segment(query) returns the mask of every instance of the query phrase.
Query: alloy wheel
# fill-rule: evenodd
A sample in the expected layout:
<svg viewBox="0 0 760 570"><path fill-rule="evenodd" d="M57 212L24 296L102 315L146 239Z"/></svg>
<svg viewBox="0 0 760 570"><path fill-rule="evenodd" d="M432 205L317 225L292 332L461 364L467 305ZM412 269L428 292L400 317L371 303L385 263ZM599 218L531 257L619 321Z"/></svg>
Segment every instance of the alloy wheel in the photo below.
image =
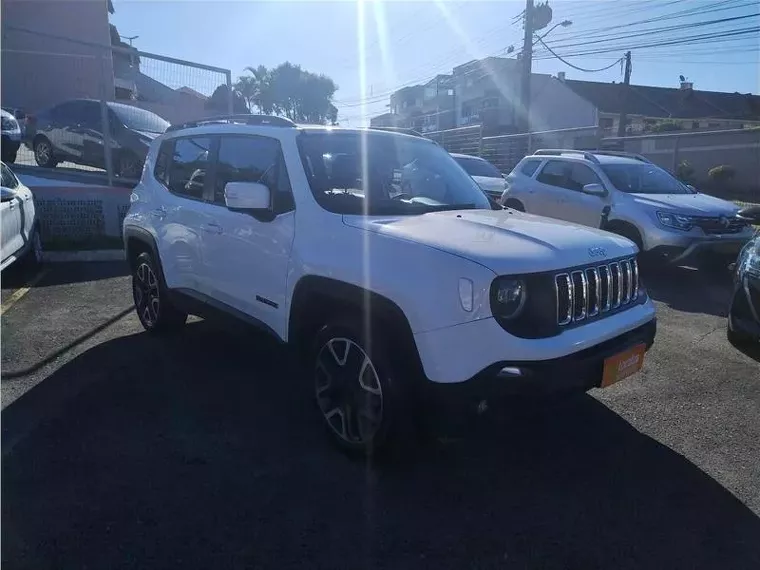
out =
<svg viewBox="0 0 760 570"><path fill-rule="evenodd" d="M36 144L35 150L35 157L38 164L42 165L46 165L50 161L51 155L51 149L49 144L45 141L41 141Z"/></svg>
<svg viewBox="0 0 760 570"><path fill-rule="evenodd" d="M153 327L157 323L160 309L160 303L158 281L154 272L150 266L146 263L142 263L138 267L135 273L133 284L133 288L135 304L137 311L144 323L148 327Z"/></svg>
<svg viewBox="0 0 760 570"><path fill-rule="evenodd" d="M351 444L365 444L371 442L381 425L383 418L383 394L377 370L366 352L355 342L346 338L332 338L323 345L317 355L315 374L315 389L318 406L329 427L344 441Z"/></svg>

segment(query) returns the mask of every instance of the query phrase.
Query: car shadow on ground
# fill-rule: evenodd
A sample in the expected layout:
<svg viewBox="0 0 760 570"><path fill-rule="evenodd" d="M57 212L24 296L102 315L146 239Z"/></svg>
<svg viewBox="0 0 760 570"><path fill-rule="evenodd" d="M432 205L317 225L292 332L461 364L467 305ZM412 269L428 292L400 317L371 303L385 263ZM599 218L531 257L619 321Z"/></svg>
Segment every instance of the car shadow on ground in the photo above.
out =
<svg viewBox="0 0 760 570"><path fill-rule="evenodd" d="M35 265L26 263L13 264L2 273L2 286L4 290L20 288L28 285L37 276L42 273L41 279L34 281L34 287L44 287L102 280L127 276L130 272L128 264L124 261L109 261L105 262L87 262L53 263Z"/></svg>
<svg viewBox="0 0 760 570"><path fill-rule="evenodd" d="M732 289L732 275L727 267L723 270L713 269L698 269L693 267L668 265L664 263L642 263L641 272L642 281L652 299L659 301L679 311L708 314L723 317L727 317Z"/></svg>
<svg viewBox="0 0 760 570"><path fill-rule="evenodd" d="M760 568L760 520L735 497L682 456L641 433L590 395L546 408L522 409L475 436L449 444L429 442L413 456L374 467L346 458L328 444L312 406L308 384L295 372L289 352L269 339L242 329L218 326L205 321L191 324L178 336L160 339L143 333L107 341L73 359L10 406L2 414L2 562L4 568L235 567L421 568ZM45 418L33 429L29 417Z"/></svg>

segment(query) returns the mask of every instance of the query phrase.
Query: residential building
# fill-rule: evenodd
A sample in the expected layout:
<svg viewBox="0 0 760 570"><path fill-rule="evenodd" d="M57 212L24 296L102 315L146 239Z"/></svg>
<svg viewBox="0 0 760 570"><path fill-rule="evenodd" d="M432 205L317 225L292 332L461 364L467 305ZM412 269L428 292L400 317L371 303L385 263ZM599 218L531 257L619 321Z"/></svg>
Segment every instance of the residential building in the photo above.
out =
<svg viewBox="0 0 760 570"><path fill-rule="evenodd" d="M678 88L632 85L627 88L624 84L569 80L564 80L565 85L578 95L592 103L598 110L600 127L606 136L617 135L620 115L624 104L627 114L626 134L639 134L661 130L715 130L760 125L760 95L695 90L692 83L682 79Z"/></svg>
<svg viewBox="0 0 760 570"><path fill-rule="evenodd" d="M69 99L82 98L117 100L155 112L171 122L181 122L218 114L218 110L206 109L207 97L188 87L175 89L140 71L141 59L136 48L133 53L112 50L111 46L130 49L128 45L120 40L117 30L109 24L108 0L0 0L2 13L1 55L2 87L1 97L3 105L34 113Z"/></svg>
<svg viewBox="0 0 760 570"><path fill-rule="evenodd" d="M555 77L545 74L531 74L530 125L533 132L598 126L606 136L616 135L619 116L625 102L628 117L627 134L636 134L662 130L712 130L760 125L760 96L749 94L696 91L690 82L683 80L678 88L655 87L631 85L626 92L624 84L568 80L562 71ZM451 75L440 75L426 84L406 87L391 95L390 112L372 120L371 125L412 127L423 132L428 132L472 125L482 125L483 133L491 135L520 132L524 119L521 101L521 67L518 59L490 57L454 67Z"/></svg>
<svg viewBox="0 0 760 570"><path fill-rule="evenodd" d="M110 40L107 0L82 1L78 0L2 0L0 7L2 18L1 60L2 80L1 96L3 105L36 111L68 99L77 98L100 98L104 93L113 97L113 63L110 53L96 46L109 46Z"/></svg>

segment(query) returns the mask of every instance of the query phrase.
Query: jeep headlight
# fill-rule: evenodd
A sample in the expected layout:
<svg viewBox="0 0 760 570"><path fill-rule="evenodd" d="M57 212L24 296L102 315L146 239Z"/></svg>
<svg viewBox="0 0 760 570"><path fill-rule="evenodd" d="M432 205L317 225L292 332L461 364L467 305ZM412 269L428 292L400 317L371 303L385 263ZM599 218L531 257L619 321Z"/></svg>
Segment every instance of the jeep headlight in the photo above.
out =
<svg viewBox="0 0 760 570"><path fill-rule="evenodd" d="M499 277L492 282L491 289L491 309L494 316L499 320L510 320L520 315L524 307L527 294L525 282L522 279L509 277Z"/></svg>
<svg viewBox="0 0 760 570"><path fill-rule="evenodd" d="M670 212L658 211L657 214L659 221L662 225L667 227L687 231L693 227L693 221L691 217L686 215L678 214Z"/></svg>

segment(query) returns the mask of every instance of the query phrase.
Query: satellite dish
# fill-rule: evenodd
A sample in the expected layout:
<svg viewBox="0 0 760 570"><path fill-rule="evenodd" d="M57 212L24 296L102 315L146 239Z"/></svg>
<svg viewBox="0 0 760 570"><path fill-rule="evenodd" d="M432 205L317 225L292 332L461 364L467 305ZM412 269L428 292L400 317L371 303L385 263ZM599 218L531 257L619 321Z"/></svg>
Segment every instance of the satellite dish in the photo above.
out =
<svg viewBox="0 0 760 570"><path fill-rule="evenodd" d="M683 75L679 75L680 82L681 81L683 82L686 81L685 77Z"/></svg>

